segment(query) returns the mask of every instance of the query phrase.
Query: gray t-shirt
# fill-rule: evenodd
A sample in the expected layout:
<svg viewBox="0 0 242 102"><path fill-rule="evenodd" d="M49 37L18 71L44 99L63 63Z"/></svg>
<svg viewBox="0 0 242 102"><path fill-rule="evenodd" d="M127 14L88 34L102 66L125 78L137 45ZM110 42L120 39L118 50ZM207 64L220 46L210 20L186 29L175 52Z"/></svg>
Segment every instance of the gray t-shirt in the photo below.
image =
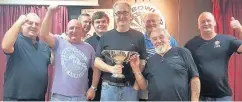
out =
<svg viewBox="0 0 242 102"><path fill-rule="evenodd" d="M59 36L56 36L56 44L54 48L53 49L55 56L55 71L53 84L52 89L52 93L55 93L68 96L84 96L88 88L88 68L89 68L94 64L95 52L91 45L88 45L90 44L83 42L78 43L80 44L73 44L64 39Z"/></svg>

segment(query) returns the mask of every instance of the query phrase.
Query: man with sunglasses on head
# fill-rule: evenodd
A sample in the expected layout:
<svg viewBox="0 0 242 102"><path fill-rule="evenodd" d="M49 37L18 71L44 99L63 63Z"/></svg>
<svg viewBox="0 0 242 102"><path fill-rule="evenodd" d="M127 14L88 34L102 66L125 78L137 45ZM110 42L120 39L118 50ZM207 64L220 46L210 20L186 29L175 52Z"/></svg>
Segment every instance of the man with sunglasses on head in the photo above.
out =
<svg viewBox="0 0 242 102"><path fill-rule="evenodd" d="M121 1L116 1L113 7L115 23L116 23L116 28L106 32L103 35L100 39L99 44L97 47L96 52L95 66L104 72L102 74L103 81L102 83L101 100L102 101L137 101L138 99L137 94L138 86L139 85L135 84L135 80L134 75L130 66L130 64L125 63L121 65L116 64L116 65L109 59L103 55L101 54L103 50L114 50L129 51L133 51L138 52L142 61L141 69L143 69L145 63L146 53L144 41L144 37L142 33L130 28L130 23L132 19L131 14L131 8L129 4L125 2ZM124 74L125 78L117 80L112 80L114 79L110 76L113 74Z"/></svg>

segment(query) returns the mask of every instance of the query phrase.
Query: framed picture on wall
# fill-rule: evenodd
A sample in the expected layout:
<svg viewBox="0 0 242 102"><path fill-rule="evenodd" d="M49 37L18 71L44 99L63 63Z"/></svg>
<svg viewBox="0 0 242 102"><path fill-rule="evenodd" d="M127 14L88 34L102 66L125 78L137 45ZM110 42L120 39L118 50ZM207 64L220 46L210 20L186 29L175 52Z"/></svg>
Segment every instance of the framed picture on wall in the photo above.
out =
<svg viewBox="0 0 242 102"><path fill-rule="evenodd" d="M11 5L45 5L56 4L61 5L76 6L99 6L98 4L98 0L0 0L0 4Z"/></svg>
<svg viewBox="0 0 242 102"><path fill-rule="evenodd" d="M81 11L82 15L84 13L86 13L92 16L95 12L100 11L102 11L106 13L109 17L109 23L108 30L110 30L114 28L114 23L113 10L111 9L82 9ZM93 27L92 27L90 31L87 33L92 35L95 31Z"/></svg>

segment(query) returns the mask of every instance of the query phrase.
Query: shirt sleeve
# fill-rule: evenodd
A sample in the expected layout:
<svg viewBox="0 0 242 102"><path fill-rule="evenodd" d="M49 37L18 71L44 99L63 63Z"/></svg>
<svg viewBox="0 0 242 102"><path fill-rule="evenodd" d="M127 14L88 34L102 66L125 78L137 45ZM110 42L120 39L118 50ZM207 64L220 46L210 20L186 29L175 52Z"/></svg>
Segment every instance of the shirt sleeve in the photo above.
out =
<svg viewBox="0 0 242 102"><path fill-rule="evenodd" d="M170 45L173 47L177 47L178 45L177 41L174 39L175 38L171 36L170 39Z"/></svg>
<svg viewBox="0 0 242 102"><path fill-rule="evenodd" d="M199 73L198 72L197 67L194 61L191 53L188 49L184 48L180 49L184 51L180 51L182 52L182 56L185 62L186 66L188 70L189 79L191 79L193 77L199 77Z"/></svg>
<svg viewBox="0 0 242 102"><path fill-rule="evenodd" d="M90 50L91 48L90 52L91 50L91 57L90 62L90 66L91 68L94 64L95 58L95 52L93 48L93 46L92 48L90 44Z"/></svg>
<svg viewBox="0 0 242 102"><path fill-rule="evenodd" d="M57 35L55 35L53 36L55 40L55 44L53 48L51 49L54 51L56 51L59 45L59 41L62 39L61 36Z"/></svg>
<svg viewBox="0 0 242 102"><path fill-rule="evenodd" d="M140 59L145 60L147 55L146 50L145 42L144 39L145 39L144 36L141 36L140 41L140 48L139 52L140 56Z"/></svg>
<svg viewBox="0 0 242 102"><path fill-rule="evenodd" d="M230 44L229 49L232 53L235 52L240 53L238 52L237 51L240 46L241 46L242 42L241 40L236 39L236 38L231 36L231 40L230 38L229 43Z"/></svg>
<svg viewBox="0 0 242 102"><path fill-rule="evenodd" d="M96 57L103 58L104 58L104 57L101 53L103 49L104 37L103 38L104 34L100 39L98 45L97 43L96 52Z"/></svg>

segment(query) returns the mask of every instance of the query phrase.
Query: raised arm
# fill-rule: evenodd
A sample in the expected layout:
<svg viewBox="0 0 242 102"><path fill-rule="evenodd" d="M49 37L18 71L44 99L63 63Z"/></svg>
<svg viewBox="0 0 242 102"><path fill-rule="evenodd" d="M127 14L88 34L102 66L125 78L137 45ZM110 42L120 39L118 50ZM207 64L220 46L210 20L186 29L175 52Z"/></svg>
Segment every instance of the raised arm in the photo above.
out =
<svg viewBox="0 0 242 102"><path fill-rule="evenodd" d="M55 11L58 6L59 5L50 5L48 8L48 10L43 20L42 25L40 31L40 36L44 41L45 42L51 47L53 48L55 45L55 40L54 36L50 33L52 21L52 16L55 12Z"/></svg>
<svg viewBox="0 0 242 102"><path fill-rule="evenodd" d="M136 83L141 90L143 90L147 88L147 84L146 80L142 74L142 70L144 70L144 68L140 68L142 65L142 67L144 66L139 63L141 62L139 57L135 55L133 55L132 57L131 55L130 61L130 65L132 68L133 72L135 76Z"/></svg>
<svg viewBox="0 0 242 102"><path fill-rule="evenodd" d="M242 39L242 27L239 21L237 20L233 17L231 17L231 21L230 24L231 28L232 28L237 32L239 33L240 39ZM241 44L237 50L237 52L238 52L242 53L242 46Z"/></svg>
<svg viewBox="0 0 242 102"><path fill-rule="evenodd" d="M21 27L27 20L27 17L25 15L21 15L18 20L14 23L10 29L6 32L2 41L2 48L5 53L13 53L14 51L14 45L16 41L19 31L20 33Z"/></svg>

